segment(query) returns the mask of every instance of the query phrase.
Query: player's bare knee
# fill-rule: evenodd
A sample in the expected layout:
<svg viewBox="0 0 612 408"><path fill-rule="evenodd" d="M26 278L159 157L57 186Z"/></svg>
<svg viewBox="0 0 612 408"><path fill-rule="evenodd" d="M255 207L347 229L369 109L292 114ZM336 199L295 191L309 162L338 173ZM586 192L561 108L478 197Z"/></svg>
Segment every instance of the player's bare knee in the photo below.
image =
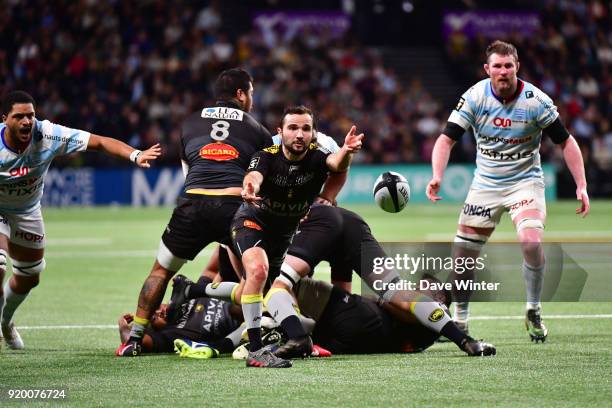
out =
<svg viewBox="0 0 612 408"><path fill-rule="evenodd" d="M247 279L251 280L251 281L259 283L263 283L266 281L268 274L268 266L263 262L258 262L256 261L251 263L247 268L246 266Z"/></svg>

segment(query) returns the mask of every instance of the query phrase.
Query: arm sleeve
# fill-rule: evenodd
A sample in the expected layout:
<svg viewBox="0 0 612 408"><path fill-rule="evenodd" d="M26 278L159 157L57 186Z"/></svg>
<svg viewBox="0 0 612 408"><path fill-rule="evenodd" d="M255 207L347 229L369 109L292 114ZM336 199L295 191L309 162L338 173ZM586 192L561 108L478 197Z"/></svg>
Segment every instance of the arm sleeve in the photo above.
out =
<svg viewBox="0 0 612 408"><path fill-rule="evenodd" d="M455 124L464 130L464 131L475 125L476 110L473 93L477 92L473 88L471 88L461 96L457 104L449 116L448 122ZM446 133L448 137L452 136Z"/></svg>
<svg viewBox="0 0 612 408"><path fill-rule="evenodd" d="M466 132L466 130L457 124L449 121L444 129L442 133L454 140L456 141L460 139L462 135Z"/></svg>
<svg viewBox="0 0 612 408"><path fill-rule="evenodd" d="M561 121L558 117L555 121L543 130L544 133L549 136L552 141L556 144L560 144L569 138L570 134Z"/></svg>
<svg viewBox="0 0 612 408"><path fill-rule="evenodd" d="M551 99L547 95L542 92L538 92L535 99L538 103L536 110L536 122L539 127L543 129L549 127L554 121L558 119L559 114L556 107Z"/></svg>
<svg viewBox="0 0 612 408"><path fill-rule="evenodd" d="M90 132L70 128L52 123L47 120L45 120L41 122L37 121L36 128L41 134L44 141L51 149L55 155L69 154L75 152L86 151L90 136Z"/></svg>
<svg viewBox="0 0 612 408"><path fill-rule="evenodd" d="M264 151L257 151L252 157L250 161L249 165L247 169L247 173L253 171L257 171L265 176L267 173L269 161L271 155Z"/></svg>

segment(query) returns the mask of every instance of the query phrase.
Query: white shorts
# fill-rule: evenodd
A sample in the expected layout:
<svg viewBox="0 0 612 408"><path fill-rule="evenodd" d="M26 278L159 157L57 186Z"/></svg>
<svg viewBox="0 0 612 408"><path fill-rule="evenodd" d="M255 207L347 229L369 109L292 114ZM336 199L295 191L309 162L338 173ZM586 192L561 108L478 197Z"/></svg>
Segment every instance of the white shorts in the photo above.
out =
<svg viewBox="0 0 612 408"><path fill-rule="evenodd" d="M45 233L44 222L40 208L28 214L0 214L0 233L8 237L10 242L14 244L29 248L40 249L45 247Z"/></svg>
<svg viewBox="0 0 612 408"><path fill-rule="evenodd" d="M480 228L493 228L499 223L501 216L504 212L509 212L512 220L520 213L526 210L539 210L545 219L546 215L545 191L543 182L538 180L527 180L519 183L512 187L496 190L476 189L470 188L463 207L460 214L458 224Z"/></svg>

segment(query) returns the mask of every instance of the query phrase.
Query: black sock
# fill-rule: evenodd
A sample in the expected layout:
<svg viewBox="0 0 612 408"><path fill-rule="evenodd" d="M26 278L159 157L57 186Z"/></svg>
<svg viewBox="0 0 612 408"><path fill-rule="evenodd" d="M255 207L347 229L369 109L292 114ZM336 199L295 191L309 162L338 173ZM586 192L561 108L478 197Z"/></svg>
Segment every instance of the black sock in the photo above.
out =
<svg viewBox="0 0 612 408"><path fill-rule="evenodd" d="M206 295L206 286L213 282L210 278L205 276L201 276L198 280L199 281L191 286L187 294L187 299L193 299L207 296Z"/></svg>
<svg viewBox="0 0 612 408"><path fill-rule="evenodd" d="M463 341L469 337L468 335L459 329L453 321L449 321L442 329L440 333L456 344L460 347Z"/></svg>
<svg viewBox="0 0 612 408"><path fill-rule="evenodd" d="M262 328L259 327L255 328L251 328L247 330L248 335L249 339L249 351L253 352L258 350L262 348L263 346L261 336L261 329Z"/></svg>
<svg viewBox="0 0 612 408"><path fill-rule="evenodd" d="M287 316L280 324L287 335L289 339L304 337L307 335L298 317L296 316Z"/></svg>
<svg viewBox="0 0 612 408"><path fill-rule="evenodd" d="M233 352L234 348L235 348L233 343L230 339L226 337L211 345L214 349L218 350L221 354Z"/></svg>

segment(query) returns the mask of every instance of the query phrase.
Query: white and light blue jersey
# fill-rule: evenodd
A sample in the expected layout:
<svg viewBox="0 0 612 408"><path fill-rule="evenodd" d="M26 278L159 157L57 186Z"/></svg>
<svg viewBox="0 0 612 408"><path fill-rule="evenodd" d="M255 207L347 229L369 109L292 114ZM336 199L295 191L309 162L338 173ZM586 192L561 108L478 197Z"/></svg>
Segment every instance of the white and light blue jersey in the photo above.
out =
<svg viewBox="0 0 612 408"><path fill-rule="evenodd" d="M316 138L317 144L327 150L331 153L335 153L340 150L340 148L333 138L321 132L317 132ZM273 136L273 142L276 146L281 144L281 136L278 134Z"/></svg>
<svg viewBox="0 0 612 408"><path fill-rule="evenodd" d="M32 130L32 141L25 151L20 154L12 150L7 146L5 134L7 129L4 123L0 124L0 213L25 214L39 208L43 193L44 185L44 178L54 157L79 151L86 150L90 136L89 132L73 129L52 123L47 120L41 121L35 119Z"/></svg>
<svg viewBox="0 0 612 408"><path fill-rule="evenodd" d="M557 108L546 94L530 83L519 80L517 92L514 99L502 102L493 92L490 79L486 79L479 82L463 94L448 120L467 130L472 127L477 146L476 168L471 188L502 189L525 179L543 179L539 151L543 129L553 123L558 117Z"/></svg>

